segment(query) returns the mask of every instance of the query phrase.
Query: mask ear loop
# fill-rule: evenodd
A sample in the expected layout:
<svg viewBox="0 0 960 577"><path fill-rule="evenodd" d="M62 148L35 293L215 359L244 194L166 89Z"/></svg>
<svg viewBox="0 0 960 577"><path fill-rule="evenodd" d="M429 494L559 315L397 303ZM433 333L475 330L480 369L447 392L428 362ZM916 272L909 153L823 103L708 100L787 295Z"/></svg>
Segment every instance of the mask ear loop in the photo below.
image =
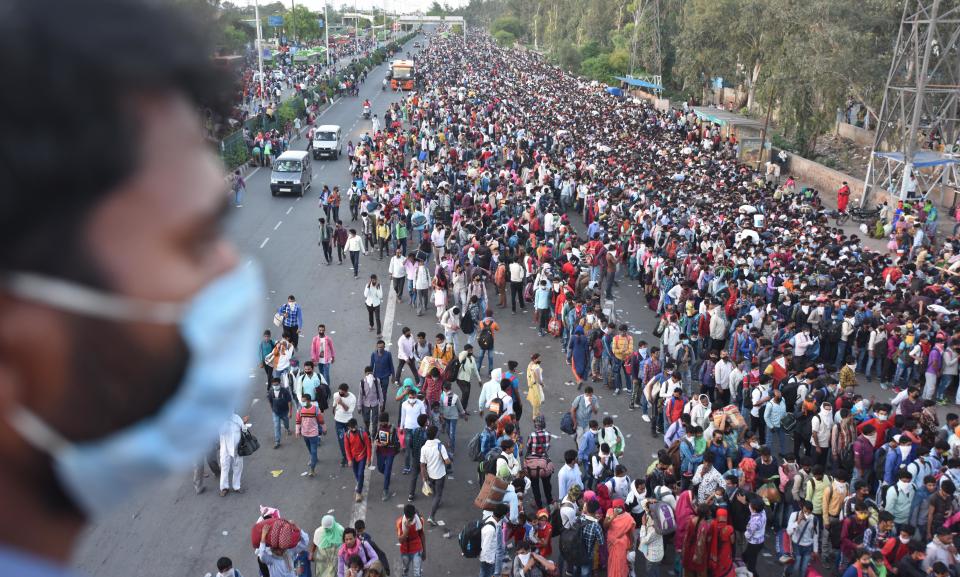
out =
<svg viewBox="0 0 960 577"><path fill-rule="evenodd" d="M115 321L136 321L167 325L180 323L185 312L185 306L179 303L161 302L153 302L120 295L110 294L69 281L32 274L16 272L10 275L0 283L11 293L21 299L54 307L67 312Z"/></svg>
<svg viewBox="0 0 960 577"><path fill-rule="evenodd" d="M28 443L52 456L61 453L73 445L59 433L26 408L16 407L7 417L9 423Z"/></svg>

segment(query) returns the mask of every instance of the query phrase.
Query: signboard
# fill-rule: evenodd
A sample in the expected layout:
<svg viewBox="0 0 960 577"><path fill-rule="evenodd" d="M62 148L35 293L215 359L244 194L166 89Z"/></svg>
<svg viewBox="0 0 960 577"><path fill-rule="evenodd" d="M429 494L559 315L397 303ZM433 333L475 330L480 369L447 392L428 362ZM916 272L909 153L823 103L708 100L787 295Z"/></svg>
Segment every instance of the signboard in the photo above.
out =
<svg viewBox="0 0 960 577"><path fill-rule="evenodd" d="M268 25L274 27L279 27L283 26L283 16L275 15L277 16L268 16Z"/></svg>
<svg viewBox="0 0 960 577"><path fill-rule="evenodd" d="M320 18L319 20L318 18L318 26L321 28L325 27L324 26L324 19Z"/></svg>

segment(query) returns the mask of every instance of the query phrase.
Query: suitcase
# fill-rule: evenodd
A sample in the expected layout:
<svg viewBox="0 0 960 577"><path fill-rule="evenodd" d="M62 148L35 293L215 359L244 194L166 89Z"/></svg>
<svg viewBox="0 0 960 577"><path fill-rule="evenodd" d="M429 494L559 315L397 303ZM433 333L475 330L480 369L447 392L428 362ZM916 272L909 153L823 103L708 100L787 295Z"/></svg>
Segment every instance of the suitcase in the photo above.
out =
<svg viewBox="0 0 960 577"><path fill-rule="evenodd" d="M486 474L483 484L477 496L474 501L474 505L478 508L483 510L492 511L495 506L503 501L503 496L508 486L508 482L499 478L492 474Z"/></svg>

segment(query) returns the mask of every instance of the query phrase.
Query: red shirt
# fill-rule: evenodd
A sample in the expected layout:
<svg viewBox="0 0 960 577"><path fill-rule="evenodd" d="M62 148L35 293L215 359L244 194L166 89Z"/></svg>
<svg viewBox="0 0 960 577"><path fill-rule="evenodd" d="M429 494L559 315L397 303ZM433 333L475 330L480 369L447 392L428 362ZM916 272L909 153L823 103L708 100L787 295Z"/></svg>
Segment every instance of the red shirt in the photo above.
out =
<svg viewBox="0 0 960 577"><path fill-rule="evenodd" d="M891 428L894 424L891 418L889 416L887 420L882 421L877 418L873 418L866 421L857 426L858 433L862 433L864 428L868 423L874 426L876 430L876 439L874 445L877 450L884 444L885 434L887 430Z"/></svg>
<svg viewBox="0 0 960 577"><path fill-rule="evenodd" d="M407 535L405 540L403 537L404 525L407 521L405 516L402 514L396 523L397 534L400 545L400 554L410 554L419 552L423 550L423 521L422 517L418 515L416 520L419 520L420 529L416 529L412 525L407 530Z"/></svg>
<svg viewBox="0 0 960 577"><path fill-rule="evenodd" d="M366 431L347 431L344 435L343 441L345 453L348 461L353 462L357 462L363 460L369 461L371 457L371 442L369 436Z"/></svg>

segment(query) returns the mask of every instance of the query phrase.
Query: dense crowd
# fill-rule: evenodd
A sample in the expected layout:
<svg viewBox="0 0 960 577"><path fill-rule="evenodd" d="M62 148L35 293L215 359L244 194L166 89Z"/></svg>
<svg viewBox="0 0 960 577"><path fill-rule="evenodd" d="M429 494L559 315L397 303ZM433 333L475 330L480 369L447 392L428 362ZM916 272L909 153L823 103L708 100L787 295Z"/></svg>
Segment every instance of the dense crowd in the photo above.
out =
<svg viewBox="0 0 960 577"><path fill-rule="evenodd" d="M418 62L420 90L385 110L382 125L348 148L354 182L343 195L351 210L347 226L340 220L340 190L323 189L319 240L328 263L349 253L356 274L361 254L390 258L387 286L372 275L363 292L371 331L381 334L380 309L390 290L421 314L434 308L440 333L403 330L393 354L378 342L360 388L330 390L333 343L321 324L302 370L292 363L303 315L293 297L277 311L280 340L265 335L261 351L274 409L276 443L294 411L299 432L315 437L325 427L321 413L332 406L343 463L354 468L359 501L367 465L383 474L383 501L389 501L392 464L402 453L412 502L419 488L434 499L426 519L409 503L396 524L404 574L419 577L426 552L424 524L434 525L454 455L477 462L482 517L459 533L463 555L478 559L480 576L608 575L661 574L663 564L687 576L758 575L758 559L765 548L795 577L821 572L853 577L957 575L958 557L952 540L960 510L960 416L936 412L957 386L959 340L954 277L960 265L960 242L937 237L929 204L892 208L883 215L890 242L886 251L871 250L860 237L831 226L813 195L788 179L780 185L736 161L736 143L685 106L660 113L642 101L616 98L598 86L562 72L532 52L502 49L479 37L434 39ZM498 309L534 308L540 337L558 339L579 393L560 422L548 422L539 409L547 394L539 354L499 367L494 359ZM312 543L305 532L294 549L317 575L381 575L383 559L354 531L325 518ZM663 445L654 461L631 450L613 417L603 415L593 386L608 386ZM636 282L659 321L646 332L616 320L615 286ZM484 424L466 443L456 441L457 424L473 407ZM260 545L259 559L276 573L292 552ZM893 394L886 401L857 393L858 382L876 380ZM394 382L399 414L387 415L388 387ZM549 431L569 434L556 442Z"/></svg>

